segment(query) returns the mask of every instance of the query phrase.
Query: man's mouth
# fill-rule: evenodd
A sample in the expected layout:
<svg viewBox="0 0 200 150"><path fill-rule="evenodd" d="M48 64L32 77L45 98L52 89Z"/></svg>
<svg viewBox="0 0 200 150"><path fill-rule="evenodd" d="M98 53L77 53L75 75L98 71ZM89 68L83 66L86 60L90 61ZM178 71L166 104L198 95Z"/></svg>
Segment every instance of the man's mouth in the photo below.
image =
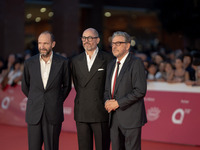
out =
<svg viewBox="0 0 200 150"><path fill-rule="evenodd" d="M90 45L90 43L84 43L84 45Z"/></svg>

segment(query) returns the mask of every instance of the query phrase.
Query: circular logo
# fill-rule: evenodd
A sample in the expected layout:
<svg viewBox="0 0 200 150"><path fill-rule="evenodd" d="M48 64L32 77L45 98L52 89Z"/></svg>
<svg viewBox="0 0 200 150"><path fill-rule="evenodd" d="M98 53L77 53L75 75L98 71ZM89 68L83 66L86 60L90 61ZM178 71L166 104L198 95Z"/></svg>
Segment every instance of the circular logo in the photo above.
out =
<svg viewBox="0 0 200 150"><path fill-rule="evenodd" d="M158 107L152 107L148 109L147 112L147 117L148 121L154 121L158 119L159 117L159 115L161 111Z"/></svg>

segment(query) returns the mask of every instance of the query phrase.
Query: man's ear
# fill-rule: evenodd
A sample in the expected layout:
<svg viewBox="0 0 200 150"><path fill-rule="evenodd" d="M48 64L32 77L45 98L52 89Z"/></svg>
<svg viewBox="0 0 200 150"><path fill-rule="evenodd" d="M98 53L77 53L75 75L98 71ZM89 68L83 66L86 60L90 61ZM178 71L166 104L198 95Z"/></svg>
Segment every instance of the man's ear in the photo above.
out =
<svg viewBox="0 0 200 150"><path fill-rule="evenodd" d="M100 40L99 36L97 39L97 44L99 44Z"/></svg>
<svg viewBox="0 0 200 150"><path fill-rule="evenodd" d="M131 45L132 44L128 43L126 45L126 49L129 50Z"/></svg>
<svg viewBox="0 0 200 150"><path fill-rule="evenodd" d="M53 40L52 47L53 48L54 48L56 44L55 40L54 42Z"/></svg>

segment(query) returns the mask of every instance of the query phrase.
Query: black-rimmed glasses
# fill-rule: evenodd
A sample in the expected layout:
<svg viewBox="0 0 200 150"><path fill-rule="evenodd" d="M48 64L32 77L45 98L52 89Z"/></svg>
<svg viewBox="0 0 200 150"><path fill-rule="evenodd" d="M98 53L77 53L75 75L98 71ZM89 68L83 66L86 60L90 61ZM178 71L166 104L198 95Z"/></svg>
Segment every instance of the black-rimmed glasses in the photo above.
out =
<svg viewBox="0 0 200 150"><path fill-rule="evenodd" d="M89 36L87 37L83 36L82 38L81 36L81 39L84 43L86 40L90 42L94 39L99 38L97 37L93 37Z"/></svg>
<svg viewBox="0 0 200 150"><path fill-rule="evenodd" d="M118 46L119 46L124 43L128 43L127 42L123 42L117 41L119 42L113 42L112 41L111 46L115 46L113 45Z"/></svg>

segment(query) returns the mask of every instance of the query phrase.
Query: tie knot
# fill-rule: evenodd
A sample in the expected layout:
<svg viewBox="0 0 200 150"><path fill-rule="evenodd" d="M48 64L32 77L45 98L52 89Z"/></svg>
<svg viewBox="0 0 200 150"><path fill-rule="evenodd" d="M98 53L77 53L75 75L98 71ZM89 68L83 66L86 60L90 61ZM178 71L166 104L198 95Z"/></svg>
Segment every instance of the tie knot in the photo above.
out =
<svg viewBox="0 0 200 150"><path fill-rule="evenodd" d="M117 63L119 66L121 64L119 60Z"/></svg>

